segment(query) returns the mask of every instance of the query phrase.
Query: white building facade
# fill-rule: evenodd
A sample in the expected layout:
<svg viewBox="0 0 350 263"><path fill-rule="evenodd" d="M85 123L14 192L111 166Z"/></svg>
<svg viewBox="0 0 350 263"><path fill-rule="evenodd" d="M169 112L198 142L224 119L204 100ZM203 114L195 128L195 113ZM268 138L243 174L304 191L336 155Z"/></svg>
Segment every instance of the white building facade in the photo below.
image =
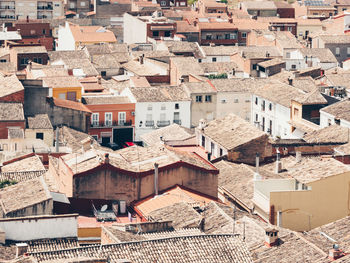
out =
<svg viewBox="0 0 350 263"><path fill-rule="evenodd" d="M262 97L256 95L252 95L251 104L251 123L253 124L261 130L267 133L276 138L283 138L281 139L293 138L291 131L291 125L289 124L290 118L290 108L284 106L275 102L270 101Z"/></svg>
<svg viewBox="0 0 350 263"><path fill-rule="evenodd" d="M135 103L135 141L141 141L140 136L156 129L164 127L169 125L175 123L187 128L191 128L191 100L167 101L138 101L129 88L127 88L122 91L121 95L130 97L131 102Z"/></svg>

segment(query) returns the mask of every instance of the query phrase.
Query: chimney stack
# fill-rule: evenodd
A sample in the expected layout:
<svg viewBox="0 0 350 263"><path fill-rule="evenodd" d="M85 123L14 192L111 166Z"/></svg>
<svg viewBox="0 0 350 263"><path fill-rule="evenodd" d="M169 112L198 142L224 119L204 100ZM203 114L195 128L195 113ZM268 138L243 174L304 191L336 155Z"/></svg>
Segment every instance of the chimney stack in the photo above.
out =
<svg viewBox="0 0 350 263"><path fill-rule="evenodd" d="M265 231L265 244L268 248L269 247L275 246L279 244L278 232L280 232L276 229L272 228L267 228Z"/></svg>
<svg viewBox="0 0 350 263"><path fill-rule="evenodd" d="M26 243L17 243L16 246L16 258L20 257L21 256L22 256L27 253L28 248L28 244Z"/></svg>
<svg viewBox="0 0 350 263"><path fill-rule="evenodd" d="M256 180L260 179L259 169L260 155L259 153L256 153L256 170L254 174L254 180Z"/></svg>
<svg viewBox="0 0 350 263"><path fill-rule="evenodd" d="M302 157L302 153L300 151L296 151L296 161L299 162L301 161Z"/></svg>
<svg viewBox="0 0 350 263"><path fill-rule="evenodd" d="M194 27L198 26L197 25L197 21L195 19L193 22Z"/></svg>
<svg viewBox="0 0 350 263"><path fill-rule="evenodd" d="M277 153L276 164L276 168L275 173L280 173L282 169L282 164L280 160L280 153L277 147L276 151Z"/></svg>
<svg viewBox="0 0 350 263"><path fill-rule="evenodd" d="M341 249L340 251L339 246L338 244L334 244L332 249L329 250L329 259L332 261L334 261L344 256L345 254Z"/></svg>
<svg viewBox="0 0 350 263"><path fill-rule="evenodd" d="M104 162L105 164L109 164L109 153L105 153L104 158L105 156Z"/></svg>
<svg viewBox="0 0 350 263"><path fill-rule="evenodd" d="M288 84L292 86L293 86L293 80L290 76L288 79Z"/></svg>
<svg viewBox="0 0 350 263"><path fill-rule="evenodd" d="M154 170L155 168L154 177L154 193L156 197L158 194L158 171L159 173L158 169L159 165L158 163L154 163Z"/></svg>

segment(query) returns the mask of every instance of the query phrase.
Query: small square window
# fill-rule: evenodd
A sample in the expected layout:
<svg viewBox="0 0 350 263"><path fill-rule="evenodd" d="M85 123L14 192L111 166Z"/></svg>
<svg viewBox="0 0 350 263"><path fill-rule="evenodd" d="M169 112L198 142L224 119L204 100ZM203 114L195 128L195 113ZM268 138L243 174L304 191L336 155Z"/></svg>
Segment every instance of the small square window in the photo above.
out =
<svg viewBox="0 0 350 263"><path fill-rule="evenodd" d="M159 35L159 31L154 31L152 32L153 36L154 37L158 37Z"/></svg>
<svg viewBox="0 0 350 263"><path fill-rule="evenodd" d="M205 102L211 102L212 100L211 95L206 95L205 98Z"/></svg>
<svg viewBox="0 0 350 263"><path fill-rule="evenodd" d="M212 59L212 62L216 62L217 60L216 56L215 58L214 56Z"/></svg>
<svg viewBox="0 0 350 263"><path fill-rule="evenodd" d="M43 140L44 138L44 133L36 133L36 139L40 139Z"/></svg>
<svg viewBox="0 0 350 263"><path fill-rule="evenodd" d="M196 96L196 102L202 102L202 97L203 96L200 95Z"/></svg>
<svg viewBox="0 0 350 263"><path fill-rule="evenodd" d="M106 76L106 71L101 71L101 76L104 77Z"/></svg>
<svg viewBox="0 0 350 263"><path fill-rule="evenodd" d="M242 38L246 38L247 37L247 33L245 32L244 32L241 34Z"/></svg>
<svg viewBox="0 0 350 263"><path fill-rule="evenodd" d="M175 109L178 110L179 108L179 103L175 103Z"/></svg>

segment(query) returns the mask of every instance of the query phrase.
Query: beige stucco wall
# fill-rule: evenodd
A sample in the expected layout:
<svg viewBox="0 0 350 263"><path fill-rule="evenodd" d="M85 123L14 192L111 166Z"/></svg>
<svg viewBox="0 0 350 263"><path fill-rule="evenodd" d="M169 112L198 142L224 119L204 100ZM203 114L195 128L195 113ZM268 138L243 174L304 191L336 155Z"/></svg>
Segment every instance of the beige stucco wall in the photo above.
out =
<svg viewBox="0 0 350 263"><path fill-rule="evenodd" d="M274 205L276 211L282 211L282 226L297 231L306 231L334 221L349 215L350 213L350 172L332 176L307 184L311 186L311 190L297 191L271 192L270 195L270 206ZM275 212L275 222L277 217Z"/></svg>
<svg viewBox="0 0 350 263"><path fill-rule="evenodd" d="M322 26L321 24L317 25L306 25L298 24L297 29L297 37L300 39L302 39L305 34L306 31L309 31L309 35L314 33L322 31ZM302 36L299 35L302 34Z"/></svg>
<svg viewBox="0 0 350 263"><path fill-rule="evenodd" d="M97 171L93 171L87 174L80 176L74 178L73 187L73 197L80 198L102 199L111 200L125 200L129 204L133 201L141 199L151 195L154 193L154 176L153 174L139 178L108 169L105 169ZM176 167L172 168L169 168L164 171L159 170L159 191L165 190L177 184L181 185L213 197L217 197L218 179L217 175L208 172L204 172L199 170L185 167Z"/></svg>
<svg viewBox="0 0 350 263"><path fill-rule="evenodd" d="M251 106L250 102L251 98L251 94L247 92L248 93L230 92L218 92L217 95L217 99L216 118L218 119L223 118L227 115L231 113L233 113L238 116L245 120L250 121L251 110Z"/></svg>
<svg viewBox="0 0 350 263"><path fill-rule="evenodd" d="M194 94L194 93L190 95L192 100L191 107L191 126L193 127L197 127L200 119L204 119L208 121L210 121L217 118L216 113L217 99L217 95L214 93L208 93ZM205 95L211 95L211 102L205 102ZM202 98L202 102L196 102L196 96L201 94Z"/></svg>
<svg viewBox="0 0 350 263"><path fill-rule="evenodd" d="M36 133L43 133L44 135L43 141L50 147L53 146L54 137L54 133L53 129L25 129L25 138L37 139L36 138Z"/></svg>

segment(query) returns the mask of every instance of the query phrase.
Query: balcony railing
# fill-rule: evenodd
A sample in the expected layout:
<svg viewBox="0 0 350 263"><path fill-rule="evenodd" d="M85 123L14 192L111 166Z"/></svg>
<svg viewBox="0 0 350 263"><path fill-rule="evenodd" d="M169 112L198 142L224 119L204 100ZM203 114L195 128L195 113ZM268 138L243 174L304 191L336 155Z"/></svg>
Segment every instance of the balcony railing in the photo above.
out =
<svg viewBox="0 0 350 263"><path fill-rule="evenodd" d="M169 126L170 125L170 121L157 121L157 125L158 127L162 127Z"/></svg>
<svg viewBox="0 0 350 263"><path fill-rule="evenodd" d="M146 119L145 126L148 127L154 127L154 121L153 120L149 120L147 121Z"/></svg>
<svg viewBox="0 0 350 263"><path fill-rule="evenodd" d="M102 122L93 122L91 123L91 127L96 127L94 128L103 127L117 127L124 126L122 127L128 126L132 126L132 121L130 120L126 121L118 121Z"/></svg>
<svg viewBox="0 0 350 263"><path fill-rule="evenodd" d="M13 15L0 15L0 19L15 19L15 16Z"/></svg>
<svg viewBox="0 0 350 263"><path fill-rule="evenodd" d="M181 125L181 120L175 119L174 118L173 123L175 123L179 125Z"/></svg>

